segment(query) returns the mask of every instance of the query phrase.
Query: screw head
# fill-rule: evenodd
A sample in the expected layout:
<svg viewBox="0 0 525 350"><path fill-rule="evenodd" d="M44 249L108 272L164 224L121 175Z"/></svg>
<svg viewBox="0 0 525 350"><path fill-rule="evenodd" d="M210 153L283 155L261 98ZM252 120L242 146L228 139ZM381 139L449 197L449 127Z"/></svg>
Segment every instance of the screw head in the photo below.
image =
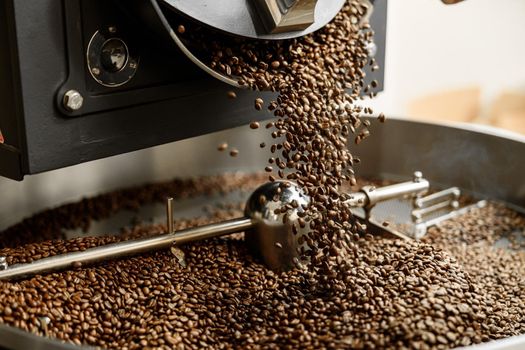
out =
<svg viewBox="0 0 525 350"><path fill-rule="evenodd" d="M74 90L69 90L64 94L63 101L63 106L69 111L76 111L82 108L83 104L83 97L78 91Z"/></svg>
<svg viewBox="0 0 525 350"><path fill-rule="evenodd" d="M421 171L415 171L413 175L413 181L416 182L421 182L422 178L423 180L423 175Z"/></svg>

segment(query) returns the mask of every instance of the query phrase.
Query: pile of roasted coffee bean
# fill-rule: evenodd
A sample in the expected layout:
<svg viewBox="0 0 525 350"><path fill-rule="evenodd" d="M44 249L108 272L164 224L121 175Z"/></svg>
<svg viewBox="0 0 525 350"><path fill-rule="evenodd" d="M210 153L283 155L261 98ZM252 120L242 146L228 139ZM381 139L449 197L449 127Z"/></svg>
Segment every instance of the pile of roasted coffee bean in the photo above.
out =
<svg viewBox="0 0 525 350"><path fill-rule="evenodd" d="M180 25L177 31L186 41L199 43L202 55L211 67L252 89L278 92L275 100L267 103L260 97L255 100L255 110L270 109L277 119L267 125L275 142L269 146L271 156L265 168L271 182L281 178L296 181L313 200L306 210L309 250L302 251L304 262L293 271L282 273L271 272L248 254L240 237L216 239L74 270L38 276L19 282L0 282L0 322L75 343L122 349L143 348L411 348L415 349L450 348L525 333L525 256L522 250L495 248L494 243L508 234L514 249L519 245L515 234L523 235L525 218L495 203L433 229L424 242L408 242L367 234L364 226L357 222L344 201L348 196L340 189L357 183L352 166L359 161L348 151L348 140L352 138L358 144L370 135L370 122L359 117L373 112L354 103L365 94L374 95L375 80L365 87L365 66L376 69L376 63L368 58L367 45L374 35L363 19L367 10L363 1L348 0L341 12L325 28L302 38L275 42L255 42L236 38L213 40L205 28ZM104 218L122 209L132 209L174 193L180 198L241 188L254 188L268 177L236 175L152 185L115 192L41 213L4 232L0 241L5 243L0 254L7 256L10 264L88 248L116 241L166 232L164 225L136 225L117 236L80 238L68 241L43 239L60 238L63 229L86 228L91 219ZM240 216L242 205L212 211L211 217L177 221L177 229ZM220 151L228 150L228 143L217 146ZM260 125L254 121L249 127L256 130ZM231 148L230 155L236 156L239 151ZM230 91L228 99L237 95Z"/></svg>
<svg viewBox="0 0 525 350"><path fill-rule="evenodd" d="M352 267L340 255L353 248L355 241L363 231L352 215L349 206L345 201L347 195L340 190L341 186L356 183L353 167L359 160L352 155L348 148L348 140L352 138L359 143L370 135L370 120L361 120L361 116L372 113L371 108L363 108L354 103L366 94L374 95L373 89L379 84L373 80L369 86L365 86L365 67L376 69L375 61L369 58L367 46L373 39L373 32L365 19L368 9L364 1L348 0L342 10L328 25L316 32L296 39L275 41L262 41L213 35L208 29L189 24L181 36L190 46L198 42L198 54L211 68L238 81L240 85L256 90L277 92L277 99L266 104L259 96L255 101L255 110L269 109L277 119L267 125L275 142L269 146L271 154L266 170L271 181L281 178L295 181L312 200L305 214L310 230L306 248L301 251L301 255L312 271L317 273L317 280L322 288L338 289L344 286L338 286L334 275Z"/></svg>
<svg viewBox="0 0 525 350"><path fill-rule="evenodd" d="M33 332L71 342L118 349L175 348L245 348L249 349L276 348L379 348L446 349L525 333L525 254L524 250L495 248L493 243L512 234L524 237L525 217L499 204L490 203L487 207L475 210L459 218L450 220L431 230L423 242L411 242L370 235L357 241L342 257L352 267L337 274L341 288L337 291L318 288L317 274L306 268L283 273L273 273L247 253L241 235L195 243L167 250L12 282L0 281L0 322ZM233 174L217 177L175 181L123 190L86 199L38 214L0 234L1 255L7 256L10 263L27 262L33 259L70 251L76 251L119 240L165 233L164 225L137 225L126 229L116 236L79 238L67 241L60 239L62 230L86 226L77 216L104 218L122 209L128 209L162 200L166 194L176 194L177 200L207 194L217 195L242 188L248 193L267 178L264 174L246 175ZM210 216L175 222L177 229L235 217L242 214L242 203L209 207ZM14 247L10 242L18 235L24 238ZM40 232L47 232L48 241L41 242Z"/></svg>

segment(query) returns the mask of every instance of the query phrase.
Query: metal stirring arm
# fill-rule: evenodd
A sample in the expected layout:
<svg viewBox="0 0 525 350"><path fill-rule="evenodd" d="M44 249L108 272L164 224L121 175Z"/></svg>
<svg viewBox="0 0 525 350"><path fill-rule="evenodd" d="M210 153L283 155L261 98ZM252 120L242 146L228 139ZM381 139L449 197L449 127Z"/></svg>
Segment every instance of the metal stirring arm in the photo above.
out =
<svg viewBox="0 0 525 350"><path fill-rule="evenodd" d="M352 194L350 198L346 201L351 207L361 207L365 209L367 219L370 219L370 211L377 203L400 197L411 196L415 200L429 190L430 185L428 181L424 179L421 172L416 171L412 181L376 188L375 186L364 186L359 192Z"/></svg>
<svg viewBox="0 0 525 350"><path fill-rule="evenodd" d="M288 236L289 228L277 218L269 221L260 217L263 207L244 217L226 221L182 230L174 232L173 225L173 199L169 198L167 202L167 221L168 233L157 236L115 243L88 249L84 251L63 254L44 258L30 263L8 266L5 260L0 260L0 280L17 278L49 271L81 266L87 264L134 254L153 251L177 245L238 232L247 231L251 229L259 230L263 241L267 241L270 236L274 231L280 236ZM364 187L362 191L350 195L348 202L351 206L362 207L369 210L378 202L406 195L417 196L428 190L429 182L423 179L421 173L416 172L413 181L378 188ZM301 198L300 192L295 191L288 201ZM273 187L278 187L277 183L270 183ZM294 243L290 243L288 247L294 247ZM270 195L265 198L271 198L274 196ZM281 229L274 230L281 226ZM271 201L267 201L270 206Z"/></svg>
<svg viewBox="0 0 525 350"><path fill-rule="evenodd" d="M210 238L242 231L250 229L255 225L251 218L240 218L217 223L191 228L179 231L175 233L168 233L152 237L138 239L115 243L88 249L84 251L69 253L43 258L33 262L9 266L0 272L0 280L5 279L19 278L44 272L76 267L112 258L116 258L151 251L168 248L174 244L183 244L192 241Z"/></svg>

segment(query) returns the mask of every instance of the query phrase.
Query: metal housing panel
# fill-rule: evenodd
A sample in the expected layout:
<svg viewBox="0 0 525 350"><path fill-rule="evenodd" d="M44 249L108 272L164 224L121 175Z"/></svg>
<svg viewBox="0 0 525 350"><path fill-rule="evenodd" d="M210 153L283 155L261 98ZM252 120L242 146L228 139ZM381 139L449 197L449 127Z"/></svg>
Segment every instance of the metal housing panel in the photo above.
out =
<svg viewBox="0 0 525 350"><path fill-rule="evenodd" d="M10 160L0 156L0 175L20 179L25 174L33 174L187 138L248 123L253 120L269 119L272 115L266 111L257 112L253 108L253 99L262 94L249 91L237 91L238 99L228 100L225 93L233 87L219 82L197 70L172 47L154 54L148 49L132 83L117 89L98 87L87 71L83 51L90 36L96 27L111 24L109 14L116 13L119 21L125 21L126 15L117 11L119 4L113 0L11 0L13 11L12 16L13 30L7 31L10 40L5 40L5 29L0 40L9 49L0 51L1 61L7 60L7 52L17 52L19 63L3 65L20 70L20 84L11 77L9 85L3 85L2 107L8 110L9 118L2 117L2 124L8 120L18 128L18 139L15 148L20 150L17 166ZM376 39L378 50L375 58L381 66L384 61L384 50L386 11L386 0L376 0L372 20L373 26L377 26ZM85 94L86 110L67 114L60 104L65 91L73 88ZM383 69L369 74L369 80L376 79L382 87ZM143 29L148 41L155 42L156 36ZM267 100L272 96L265 92L262 97ZM14 133L6 133L8 138L13 138ZM137 26L136 22L130 21L130 26ZM12 108L19 101L15 112ZM70 11L76 8L77 14Z"/></svg>

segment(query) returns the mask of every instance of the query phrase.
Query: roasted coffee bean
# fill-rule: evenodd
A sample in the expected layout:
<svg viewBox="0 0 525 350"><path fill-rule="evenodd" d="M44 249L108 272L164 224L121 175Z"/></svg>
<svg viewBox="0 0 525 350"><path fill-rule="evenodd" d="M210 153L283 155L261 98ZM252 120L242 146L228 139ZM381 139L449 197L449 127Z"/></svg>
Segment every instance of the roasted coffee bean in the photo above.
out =
<svg viewBox="0 0 525 350"><path fill-rule="evenodd" d="M228 144L226 143L223 143L219 144L218 148L217 146L218 151L223 151L227 149L228 148Z"/></svg>
<svg viewBox="0 0 525 350"><path fill-rule="evenodd" d="M234 150L233 148L230 152L230 156L232 157L236 157L239 153L239 151L238 150L234 148Z"/></svg>
<svg viewBox="0 0 525 350"><path fill-rule="evenodd" d="M228 91L227 94L228 98L231 99L235 99L237 96L235 92L233 91Z"/></svg>
<svg viewBox="0 0 525 350"><path fill-rule="evenodd" d="M341 228L339 246L318 242L322 248L310 259L328 264L323 255L330 249L338 249L341 271L320 275L319 271L306 268L307 259L296 259L297 269L284 273L271 272L247 250L241 234L178 246L185 264L175 260L171 250L147 253L74 269L37 276L24 280L0 282L0 322L32 332L76 344L84 344L106 348L238 348L241 341L253 348L388 348L433 349L452 348L524 333L525 305L525 257L523 240L510 238L508 250L493 246L495 242L515 231L522 239L525 226L525 217L499 203L490 204L431 228L422 242L409 242L371 235L367 239L349 240L345 237L354 231ZM266 174L230 175L174 181L120 190L42 212L5 231L0 233L1 255L9 257L11 264L27 262L38 256L48 256L85 249L123 240L162 234L166 229L165 225L143 224L123 229L120 235L62 240L60 236L63 228L73 229L83 227L86 219L107 217L119 210L163 201L167 192L177 194L177 198L190 198L242 190L248 193L265 181ZM209 208L207 217L176 221L176 230L241 216L244 201ZM315 241L298 233L300 243ZM327 212L330 218L338 213L330 208ZM285 249L281 243L275 242L275 249ZM306 221L300 218L297 223L306 227ZM259 200L263 205L268 200L262 196ZM298 206L292 200L290 207Z"/></svg>
<svg viewBox="0 0 525 350"><path fill-rule="evenodd" d="M257 91L270 90L277 93L276 99L269 102L268 107L277 118L267 125L275 142L269 151L279 156L277 176L294 180L312 200L309 207L305 209L312 231L305 254L323 258L309 259L308 269L317 273L329 275L341 269L342 260L337 258L341 249L336 247L343 223L355 227L351 209L344 201L335 201L340 187L354 182L353 157L348 148L348 140L351 132L357 144L369 136L369 121L360 119L362 114L372 114L371 108L356 105L362 94L371 94L370 88L364 84L364 69L366 65L376 63L368 57L367 42L372 41L373 31L359 19L367 13L360 1L349 1L331 23L313 34L289 41L259 41L209 36L213 38L206 50L200 50L203 62L209 62L211 68L227 75L229 65L245 86ZM188 33L196 33L195 42L204 42L206 37L202 28ZM254 100L255 109L261 110L265 104L261 97ZM319 288L326 283L326 289L332 289L331 282L327 279L319 284ZM326 207L336 213L327 220ZM378 81L373 81L370 86L378 86ZM275 181L275 177L271 176L269 181ZM227 49L232 53L224 55ZM336 191L330 196L325 194ZM234 63L232 56L237 58Z"/></svg>
<svg viewBox="0 0 525 350"><path fill-rule="evenodd" d="M260 125L259 122L253 121L255 122L251 122L250 124L250 128L253 129L258 129Z"/></svg>

